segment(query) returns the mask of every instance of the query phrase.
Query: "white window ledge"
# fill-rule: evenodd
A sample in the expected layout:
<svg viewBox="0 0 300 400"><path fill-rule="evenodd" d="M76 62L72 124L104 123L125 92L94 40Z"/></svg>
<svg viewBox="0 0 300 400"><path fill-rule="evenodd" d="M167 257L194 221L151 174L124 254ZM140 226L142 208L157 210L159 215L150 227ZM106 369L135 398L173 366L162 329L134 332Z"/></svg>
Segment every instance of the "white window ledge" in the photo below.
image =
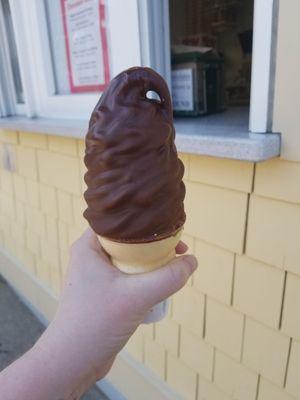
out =
<svg viewBox="0 0 300 400"><path fill-rule="evenodd" d="M179 152L225 158L257 162L263 161L280 155L280 134L276 133L249 133L247 126L247 122L245 118L233 119L231 113L225 113L217 115L199 118L175 119L176 137L176 145ZM84 120L68 120L41 118L31 119L23 117L9 117L7 118L0 118L0 128L56 135L79 138L83 138L87 130L88 123Z"/></svg>

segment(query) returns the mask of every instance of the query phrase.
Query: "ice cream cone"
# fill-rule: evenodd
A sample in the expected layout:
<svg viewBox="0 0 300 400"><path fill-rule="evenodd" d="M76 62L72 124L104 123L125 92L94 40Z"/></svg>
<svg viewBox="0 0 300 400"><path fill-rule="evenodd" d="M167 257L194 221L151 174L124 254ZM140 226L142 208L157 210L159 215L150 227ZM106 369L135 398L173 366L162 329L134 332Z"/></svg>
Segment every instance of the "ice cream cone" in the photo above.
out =
<svg viewBox="0 0 300 400"><path fill-rule="evenodd" d="M84 161L87 168L85 179L87 186L84 196L88 207L84 212L84 216L98 236L102 246L111 257L112 263L123 272L129 274L141 274L160 268L176 257L175 248L180 239L181 231L186 219L184 208L185 186L183 181L184 165L178 157L175 142L175 128L173 122L172 100L167 84L158 73L148 67L133 67L122 72L110 82L92 112L86 137L86 148ZM144 322L153 322L163 318L167 310L166 301L154 307ZM149 99L147 95L150 90L156 92L160 100Z"/></svg>
<svg viewBox="0 0 300 400"><path fill-rule="evenodd" d="M175 258L176 255L175 248L181 238L182 228L173 236L161 240L145 243L122 243L110 240L106 238L99 236L99 240L103 248L110 256L113 264L123 272L129 274L136 274L145 273L160 268ZM143 322L146 323L151 323L156 322L164 318L167 315L169 302L168 299L153 307L147 314Z"/></svg>
<svg viewBox="0 0 300 400"><path fill-rule="evenodd" d="M104 249L110 256L113 264L123 272L130 274L135 274L148 272L156 269L166 264L174 258L176 257L175 248L179 241L182 231L181 229L173 236L160 240L144 243L130 243L118 242L110 240L101 236L98 236L101 244Z"/></svg>

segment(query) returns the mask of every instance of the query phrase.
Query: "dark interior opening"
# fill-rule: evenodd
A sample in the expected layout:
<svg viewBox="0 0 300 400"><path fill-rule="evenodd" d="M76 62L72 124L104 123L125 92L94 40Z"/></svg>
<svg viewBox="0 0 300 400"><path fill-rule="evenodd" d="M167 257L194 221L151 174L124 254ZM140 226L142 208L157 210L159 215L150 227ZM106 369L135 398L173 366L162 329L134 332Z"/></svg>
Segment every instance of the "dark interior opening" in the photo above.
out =
<svg viewBox="0 0 300 400"><path fill-rule="evenodd" d="M232 116L241 113L248 116L247 110L250 102L251 68L252 54L253 16L254 0L169 0L170 14L171 49L172 71L172 91L174 112L175 116L188 117L197 117L229 111Z"/></svg>

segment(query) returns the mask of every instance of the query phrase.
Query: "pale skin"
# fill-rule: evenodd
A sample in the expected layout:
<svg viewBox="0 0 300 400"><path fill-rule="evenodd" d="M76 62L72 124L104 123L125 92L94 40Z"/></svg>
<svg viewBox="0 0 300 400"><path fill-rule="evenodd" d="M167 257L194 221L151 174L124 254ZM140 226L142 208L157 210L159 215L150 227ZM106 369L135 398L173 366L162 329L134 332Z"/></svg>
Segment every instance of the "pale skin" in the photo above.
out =
<svg viewBox="0 0 300 400"><path fill-rule="evenodd" d="M109 257L102 249L97 237L89 228L71 247L69 265L57 312L52 322L34 346L26 353L3 371L0 375L0 400L77 400L89 387L108 373L116 356L143 320L149 309L182 288L197 267L196 257L190 255L180 255L187 251L187 246L181 241L175 249L179 256L172 262L156 271L138 275L128 275L121 272L111 264Z"/></svg>

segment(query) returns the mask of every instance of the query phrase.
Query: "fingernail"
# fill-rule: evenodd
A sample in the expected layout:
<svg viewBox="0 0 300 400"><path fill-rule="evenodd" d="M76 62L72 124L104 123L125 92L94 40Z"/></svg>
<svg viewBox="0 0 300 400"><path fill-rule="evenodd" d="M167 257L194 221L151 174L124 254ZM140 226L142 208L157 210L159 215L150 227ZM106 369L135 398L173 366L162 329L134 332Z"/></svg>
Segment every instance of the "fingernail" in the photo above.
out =
<svg viewBox="0 0 300 400"><path fill-rule="evenodd" d="M191 270L191 274L192 273L196 270L198 266L198 262L196 257L192 255L186 255L188 256L184 256L185 260L189 266Z"/></svg>

